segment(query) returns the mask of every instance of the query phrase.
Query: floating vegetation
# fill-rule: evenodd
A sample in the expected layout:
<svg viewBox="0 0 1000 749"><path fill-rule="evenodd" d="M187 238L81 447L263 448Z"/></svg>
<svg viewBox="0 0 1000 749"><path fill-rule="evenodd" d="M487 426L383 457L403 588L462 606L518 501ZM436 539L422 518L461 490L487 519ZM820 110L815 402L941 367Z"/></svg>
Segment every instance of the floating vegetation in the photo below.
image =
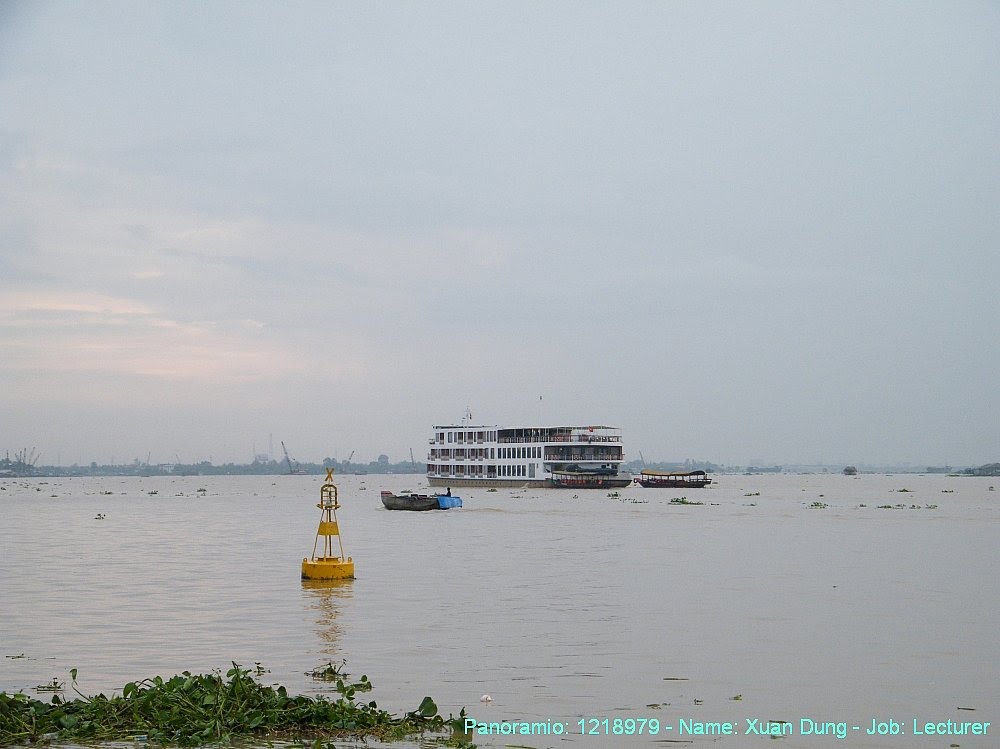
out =
<svg viewBox="0 0 1000 749"><path fill-rule="evenodd" d="M746 497L756 496L760 496L760 492L756 492L752 492L746 493L743 495Z"/></svg>
<svg viewBox="0 0 1000 749"><path fill-rule="evenodd" d="M877 509L937 509L939 505L933 504L926 504L922 506L915 504L907 505L904 503L899 503L895 505L889 505L889 504L877 506Z"/></svg>
<svg viewBox="0 0 1000 749"><path fill-rule="evenodd" d="M671 499L669 503L677 505L702 505L705 503L698 501L690 501L684 496L682 497L676 497Z"/></svg>
<svg viewBox="0 0 1000 749"><path fill-rule="evenodd" d="M738 694L730 698L731 700L736 701L741 701L743 698L742 694Z"/></svg>
<svg viewBox="0 0 1000 749"><path fill-rule="evenodd" d="M910 493L913 491L911 490L906 488L902 488L895 491L902 493Z"/></svg>
<svg viewBox="0 0 1000 749"><path fill-rule="evenodd" d="M326 665L318 667L309 672L305 674L314 679L326 681L333 681L347 675L343 670L346 665L346 658L338 665L334 665L331 660ZM362 677L366 682L368 677Z"/></svg>
<svg viewBox="0 0 1000 749"><path fill-rule="evenodd" d="M813 501L809 506L810 509L825 509L829 507L827 503L819 501Z"/></svg>
<svg viewBox="0 0 1000 749"><path fill-rule="evenodd" d="M36 692L59 692L63 690L64 684L60 682L54 677L50 683L43 685L38 685L34 688Z"/></svg>
<svg viewBox="0 0 1000 749"><path fill-rule="evenodd" d="M618 498L620 497L620 493L616 491L614 492L609 492L606 497L613 498Z"/></svg>
<svg viewBox="0 0 1000 749"><path fill-rule="evenodd" d="M321 746L324 740L349 738L388 741L429 732L442 732L465 719L464 708L455 722L441 717L432 698L426 696L417 709L398 718L377 707L376 702L356 703L355 692L370 689L367 678L356 684L337 679L335 684L336 698L287 695L285 687L263 686L250 671L235 664L226 674L192 675L187 671L165 680L160 676L126 684L120 696L85 696L76 689L76 668L70 671L78 698L67 701L56 694L48 704L21 693L0 692L0 745L20 744L48 739L69 743L133 740L140 736L151 743L191 746L232 742L236 740L309 741Z"/></svg>
<svg viewBox="0 0 1000 749"><path fill-rule="evenodd" d="M623 503L641 504L645 504L650 501L645 499L640 500L635 498L623 497L618 500Z"/></svg>

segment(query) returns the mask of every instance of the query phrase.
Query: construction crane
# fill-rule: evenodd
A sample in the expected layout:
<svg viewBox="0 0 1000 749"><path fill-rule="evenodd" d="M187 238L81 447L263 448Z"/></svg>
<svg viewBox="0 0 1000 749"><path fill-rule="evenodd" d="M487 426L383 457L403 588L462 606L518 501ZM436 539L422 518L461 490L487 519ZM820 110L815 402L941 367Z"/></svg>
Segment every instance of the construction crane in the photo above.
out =
<svg viewBox="0 0 1000 749"><path fill-rule="evenodd" d="M292 465L292 462L284 442L281 440L281 444L284 454L287 465L288 465L289 475L294 475L296 472Z"/></svg>

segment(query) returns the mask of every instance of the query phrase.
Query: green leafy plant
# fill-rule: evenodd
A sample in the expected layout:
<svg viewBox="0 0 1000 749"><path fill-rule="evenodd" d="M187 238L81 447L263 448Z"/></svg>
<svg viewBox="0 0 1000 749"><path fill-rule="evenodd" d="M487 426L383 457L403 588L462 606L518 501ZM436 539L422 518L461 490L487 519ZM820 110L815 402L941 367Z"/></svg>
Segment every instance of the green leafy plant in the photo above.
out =
<svg viewBox="0 0 1000 749"><path fill-rule="evenodd" d="M670 504L681 505L703 505L703 502L696 501L692 501L688 500L686 496L682 497L675 497L670 500Z"/></svg>
<svg viewBox="0 0 1000 749"><path fill-rule="evenodd" d="M306 672L307 675L314 679L325 681L333 681L347 674L343 670L346 665L346 658L338 665L334 665L331 660L326 664L318 667L309 672Z"/></svg>
<svg viewBox="0 0 1000 749"><path fill-rule="evenodd" d="M334 685L335 697L290 696L284 686L261 685L255 678L266 671L257 664L253 672L234 663L226 674L191 675L188 671L165 680L159 676L124 685L120 696L85 696L76 688L76 668L71 671L73 689L80 697L69 701L55 694L49 704L22 694L0 693L0 745L34 743L47 738L62 742L127 741L139 735L154 743L181 746L226 743L246 739L315 742L344 738L390 740L427 732L446 732L451 721L440 716L435 701L426 696L417 709L398 718L379 708L374 701L366 703L356 702L355 693L372 689L366 676L354 684L337 677Z"/></svg>

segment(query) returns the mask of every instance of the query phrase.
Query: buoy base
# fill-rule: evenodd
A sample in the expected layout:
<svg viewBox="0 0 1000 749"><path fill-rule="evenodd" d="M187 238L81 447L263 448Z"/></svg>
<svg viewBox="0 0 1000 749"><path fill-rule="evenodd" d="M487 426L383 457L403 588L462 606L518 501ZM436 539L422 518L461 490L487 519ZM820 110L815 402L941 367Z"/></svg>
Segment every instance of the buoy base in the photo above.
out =
<svg viewBox="0 0 1000 749"><path fill-rule="evenodd" d="M344 560L338 557L319 557L314 559L303 559L301 575L303 579L323 580L336 579L354 579L354 564L351 556Z"/></svg>

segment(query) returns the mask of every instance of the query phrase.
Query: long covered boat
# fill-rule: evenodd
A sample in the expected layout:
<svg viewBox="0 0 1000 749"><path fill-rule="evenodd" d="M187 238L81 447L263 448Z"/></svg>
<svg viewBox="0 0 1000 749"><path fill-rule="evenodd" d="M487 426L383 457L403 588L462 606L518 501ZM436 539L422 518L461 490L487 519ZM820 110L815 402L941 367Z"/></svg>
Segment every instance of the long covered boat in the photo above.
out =
<svg viewBox="0 0 1000 749"><path fill-rule="evenodd" d="M702 470L682 472L667 472L651 470L643 470L636 480L642 487L653 488L663 487L672 488L702 488L712 483L712 479Z"/></svg>
<svg viewBox="0 0 1000 749"><path fill-rule="evenodd" d="M464 424L434 426L427 461L427 479L430 486L561 488L603 488L628 486L632 478L618 475L624 455L620 428L605 426L507 427Z"/></svg>

